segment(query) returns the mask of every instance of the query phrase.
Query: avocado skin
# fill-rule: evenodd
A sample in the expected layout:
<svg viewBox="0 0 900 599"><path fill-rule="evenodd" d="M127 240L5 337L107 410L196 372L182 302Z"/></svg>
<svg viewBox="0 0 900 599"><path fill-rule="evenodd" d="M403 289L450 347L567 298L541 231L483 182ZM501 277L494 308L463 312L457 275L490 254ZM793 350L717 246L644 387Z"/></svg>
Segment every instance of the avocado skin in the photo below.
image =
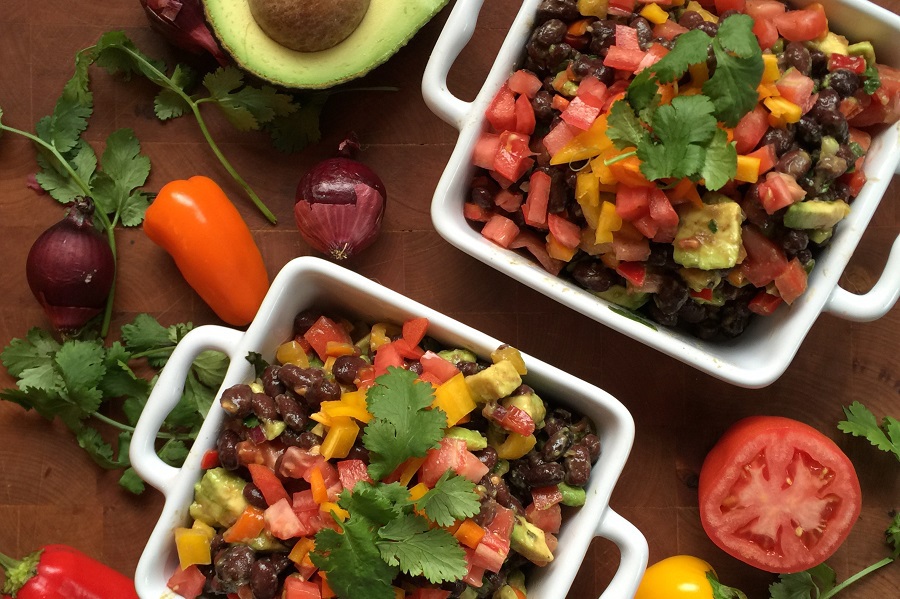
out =
<svg viewBox="0 0 900 599"><path fill-rule="evenodd" d="M368 10L359 25L347 38L330 48L316 52L301 52L285 47L267 35L252 17L248 0L203 0L207 21L220 44L243 70L276 85L297 89L326 89L362 76L386 61L410 40L414 34L445 6L449 0L371 0Z"/></svg>

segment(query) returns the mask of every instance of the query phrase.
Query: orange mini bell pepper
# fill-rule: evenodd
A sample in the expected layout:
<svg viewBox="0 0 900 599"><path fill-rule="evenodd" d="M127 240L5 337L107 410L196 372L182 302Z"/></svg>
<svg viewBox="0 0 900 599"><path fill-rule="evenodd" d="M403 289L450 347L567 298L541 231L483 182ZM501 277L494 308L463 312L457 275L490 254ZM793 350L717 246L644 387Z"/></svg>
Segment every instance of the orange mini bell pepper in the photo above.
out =
<svg viewBox="0 0 900 599"><path fill-rule="evenodd" d="M187 282L222 320L234 326L244 326L253 319L269 287L269 278L260 252L247 225L221 188L209 178L196 176L186 180L172 181L162 188L146 212L143 228L148 237L172 256L178 268Z"/></svg>

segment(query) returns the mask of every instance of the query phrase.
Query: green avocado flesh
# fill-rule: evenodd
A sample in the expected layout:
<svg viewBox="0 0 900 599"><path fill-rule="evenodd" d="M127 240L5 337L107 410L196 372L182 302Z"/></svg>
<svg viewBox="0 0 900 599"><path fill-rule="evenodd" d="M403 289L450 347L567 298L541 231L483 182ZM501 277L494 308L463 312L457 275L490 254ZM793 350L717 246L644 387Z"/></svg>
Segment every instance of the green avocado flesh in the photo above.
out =
<svg viewBox="0 0 900 599"><path fill-rule="evenodd" d="M395 53L446 4L448 0L371 0L369 7L358 28L336 46L319 52L298 52L281 45L264 33L252 16L247 0L203 0L208 21L223 47L243 69L263 79L284 87L318 89L327 88L361 76L383 63Z"/></svg>

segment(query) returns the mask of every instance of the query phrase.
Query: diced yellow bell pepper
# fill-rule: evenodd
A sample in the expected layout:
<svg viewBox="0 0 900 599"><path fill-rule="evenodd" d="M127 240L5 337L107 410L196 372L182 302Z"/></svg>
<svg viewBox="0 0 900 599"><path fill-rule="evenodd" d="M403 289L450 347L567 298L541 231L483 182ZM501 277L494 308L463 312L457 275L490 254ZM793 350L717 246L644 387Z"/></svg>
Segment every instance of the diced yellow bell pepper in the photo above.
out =
<svg viewBox="0 0 900 599"><path fill-rule="evenodd" d="M405 463L399 477L398 482L403 485L407 485L425 461L424 456L419 458L409 458Z"/></svg>
<svg viewBox="0 0 900 599"><path fill-rule="evenodd" d="M332 419L340 417L350 417L363 422L368 422L372 419L372 415L367 411L366 407L346 402L342 400L333 401L325 401L320 404L320 411Z"/></svg>
<svg viewBox="0 0 900 599"><path fill-rule="evenodd" d="M535 446L536 442L534 435L525 436L515 433L510 433L506 439L500 446L496 448L498 457L506 460L517 459L523 457Z"/></svg>
<svg viewBox="0 0 900 599"><path fill-rule="evenodd" d="M768 83L764 84L762 83L757 87L757 91L758 101L761 102L767 98L781 95L774 83Z"/></svg>
<svg viewBox="0 0 900 599"><path fill-rule="evenodd" d="M615 205L607 201L603 201L600 208L600 214L596 230L595 243L599 244L604 243L611 243L613 240L613 232L621 230L622 224L622 219L616 212Z"/></svg>
<svg viewBox="0 0 900 599"><path fill-rule="evenodd" d="M700 3L695 0L690 0L686 6L686 10L690 10L699 13L704 20L710 22L715 23L719 23L719 18L715 15L703 8Z"/></svg>
<svg viewBox="0 0 900 599"><path fill-rule="evenodd" d="M491 359L494 364L503 361L507 361L512 363L519 375L523 375L527 374L527 369L520 352L515 348L509 345L505 345L492 351L491 354Z"/></svg>
<svg viewBox="0 0 900 599"><path fill-rule="evenodd" d="M577 135L552 156L551 165L557 165L584 160L595 157L608 148L614 146L607 134L608 126L607 117L604 113L596 119L588 130L582 132Z"/></svg>
<svg viewBox="0 0 900 599"><path fill-rule="evenodd" d="M199 520L194 520L191 528L203 531L211 541L215 537L216 531L213 527Z"/></svg>
<svg viewBox="0 0 900 599"><path fill-rule="evenodd" d="M343 392L341 396L341 401L347 404L364 408L367 408L367 393L365 389Z"/></svg>
<svg viewBox="0 0 900 599"><path fill-rule="evenodd" d="M333 422L333 418L324 412L320 411L314 413L310 415L310 419L317 422L326 427L332 426Z"/></svg>
<svg viewBox="0 0 900 599"><path fill-rule="evenodd" d="M327 459L338 458L345 458L348 454L354 443L359 433L359 426L354 419L348 416L336 416L332 418L332 424L321 445L321 455Z"/></svg>
<svg viewBox="0 0 900 599"><path fill-rule="evenodd" d="M778 59L776 55L772 54L763 54L762 56L764 67L761 82L763 84L768 84L776 82L781 76L781 72L778 65Z"/></svg>
<svg viewBox="0 0 900 599"><path fill-rule="evenodd" d="M773 117L782 119L787 123L795 123L799 121L802 115L802 108L798 105L782 97L770 97L763 100L764 105L768 108Z"/></svg>
<svg viewBox="0 0 900 599"><path fill-rule="evenodd" d="M291 551L288 555L289 559L296 564L301 564L311 551L313 551L315 547L315 542L312 538L306 537L301 537L294 545Z"/></svg>
<svg viewBox="0 0 900 599"><path fill-rule="evenodd" d="M592 16L600 18L607 18L609 1L607 0L578 0L577 5L578 11L585 16Z"/></svg>
<svg viewBox="0 0 900 599"><path fill-rule="evenodd" d="M302 368L309 368L309 363L308 356L300 344L296 340L292 340L280 345L276 350L275 358L282 364L292 364Z"/></svg>
<svg viewBox="0 0 900 599"><path fill-rule="evenodd" d="M336 518L342 522L344 522L350 515L348 511L340 507L337 503L327 501L320 504L320 511L329 514L333 513Z"/></svg>
<svg viewBox="0 0 900 599"><path fill-rule="evenodd" d="M576 175L576 183L575 196L578 203L582 205L599 206L599 181L595 175L587 167Z"/></svg>
<svg viewBox="0 0 900 599"><path fill-rule="evenodd" d="M667 21L669 17L669 13L664 10L656 3L649 3L640 12L639 14L654 24L661 24Z"/></svg>
<svg viewBox="0 0 900 599"><path fill-rule="evenodd" d="M467 385L463 373L458 373L437 387L434 392L435 398L431 405L444 411L447 416L447 426L449 427L459 423L461 419L476 408L476 403Z"/></svg>
<svg viewBox="0 0 900 599"><path fill-rule="evenodd" d="M591 231L596 231L596 230L600 215L600 206L598 205L583 204L579 202L583 215Z"/></svg>
<svg viewBox="0 0 900 599"><path fill-rule="evenodd" d="M186 569L192 565L199 564L205 565L211 563L211 541L204 530L192 528L180 527L175 529L174 533L179 562L182 570Z"/></svg>
<svg viewBox="0 0 900 599"><path fill-rule="evenodd" d="M326 346L326 353L328 356L337 357L349 355L354 355L356 348L352 343L348 343L332 341L327 341Z"/></svg>
<svg viewBox="0 0 900 599"><path fill-rule="evenodd" d="M758 157L742 155L737 155L737 167L735 177L736 180L750 183L755 183L759 176L760 165L761 161Z"/></svg>
<svg viewBox="0 0 900 599"><path fill-rule="evenodd" d="M707 82L709 78L709 70L706 62L693 64L688 67L688 70L691 76L691 87L697 89Z"/></svg>
<svg viewBox="0 0 900 599"><path fill-rule="evenodd" d="M377 323L371 328L370 341L370 348L373 352L383 345L391 341L390 336L395 335L400 333L400 329L395 325L387 323Z"/></svg>
<svg viewBox="0 0 900 599"><path fill-rule="evenodd" d="M409 489L409 495L410 501L415 502L422 498L430 489L423 483L418 483Z"/></svg>
<svg viewBox="0 0 900 599"><path fill-rule="evenodd" d="M560 243L552 233L548 233L546 237L546 246L549 256L552 258L566 262L570 261L574 257L577 248L570 248Z"/></svg>

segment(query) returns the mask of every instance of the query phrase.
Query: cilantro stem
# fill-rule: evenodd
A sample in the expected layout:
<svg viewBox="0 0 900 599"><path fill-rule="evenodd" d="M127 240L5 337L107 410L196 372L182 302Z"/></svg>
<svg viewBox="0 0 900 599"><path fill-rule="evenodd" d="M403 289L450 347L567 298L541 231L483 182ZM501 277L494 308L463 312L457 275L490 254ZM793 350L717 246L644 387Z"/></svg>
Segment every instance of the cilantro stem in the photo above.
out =
<svg viewBox="0 0 900 599"><path fill-rule="evenodd" d="M613 164L637 154L637 150L632 150L632 151L624 153L608 159L604 161L605 166L609 166Z"/></svg>
<svg viewBox="0 0 900 599"><path fill-rule="evenodd" d="M887 565L895 561L889 557L881 560L875 563L855 574L849 577L828 591L822 594L818 599L829 599L840 592L842 590L870 573Z"/></svg>
<svg viewBox="0 0 900 599"><path fill-rule="evenodd" d="M95 210L94 215L100 223L106 235L112 253L114 268L113 282L106 303L100 333L101 337L105 338L109 330L115 293L115 284L117 277L117 248L114 227L103 210ZM7 131L22 136L43 147L55 157L60 165L67 173L83 192L86 197L92 197L92 191L90 187L72 167L68 161L60 153L54 145L49 143L37 136L26 131L0 124L0 131Z"/></svg>
<svg viewBox="0 0 900 599"><path fill-rule="evenodd" d="M91 416L115 428L124 431L131 432L135 431L134 427L125 424L99 413L95 411L90 413ZM188 434L167 433L163 432L157 432L157 438L162 439L185 440L192 440L195 438Z"/></svg>
<svg viewBox="0 0 900 599"><path fill-rule="evenodd" d="M199 103L186 93L165 74L157 69L155 65L149 62L139 53L135 52L130 47L122 46L120 50L127 53L136 61L143 65L147 71L153 74L152 80L163 85L181 97L190 107L201 131L209 146L224 168L244 190L253 203L271 224L277 224L277 219L244 179L237 172L221 151L211 136L199 109Z"/></svg>

